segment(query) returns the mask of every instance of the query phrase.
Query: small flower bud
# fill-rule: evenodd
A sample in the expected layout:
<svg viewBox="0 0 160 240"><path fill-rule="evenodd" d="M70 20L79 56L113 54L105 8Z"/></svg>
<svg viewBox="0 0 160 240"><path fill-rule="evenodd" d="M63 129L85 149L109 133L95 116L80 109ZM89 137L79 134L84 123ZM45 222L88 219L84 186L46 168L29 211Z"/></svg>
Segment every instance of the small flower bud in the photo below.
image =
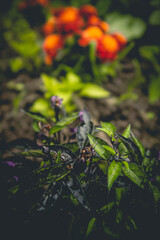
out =
<svg viewBox="0 0 160 240"><path fill-rule="evenodd" d="M62 104L63 99L62 99L55 95L56 96L51 97L51 105L53 109L58 108L60 108Z"/></svg>

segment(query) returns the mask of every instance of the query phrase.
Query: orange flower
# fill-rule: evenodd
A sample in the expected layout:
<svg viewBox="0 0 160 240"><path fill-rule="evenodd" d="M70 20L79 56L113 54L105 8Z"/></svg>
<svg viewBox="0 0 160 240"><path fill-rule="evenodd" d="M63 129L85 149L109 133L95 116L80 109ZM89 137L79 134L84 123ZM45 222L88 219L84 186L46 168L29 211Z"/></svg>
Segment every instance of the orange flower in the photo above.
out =
<svg viewBox="0 0 160 240"><path fill-rule="evenodd" d="M104 38L102 38L98 41L97 48L97 55L101 60L105 62L106 61L111 61L115 59L116 59L118 51L119 51L119 45L115 38L112 36L107 34L102 37Z"/></svg>
<svg viewBox="0 0 160 240"><path fill-rule="evenodd" d="M53 16L49 18L47 22L43 25L42 30L42 31L45 35L49 35L49 34L53 33L54 29L55 29L56 21L55 16L54 18Z"/></svg>
<svg viewBox="0 0 160 240"><path fill-rule="evenodd" d="M37 0L37 3L45 7L46 6L49 4L49 0Z"/></svg>
<svg viewBox="0 0 160 240"><path fill-rule="evenodd" d="M96 15L94 16L98 15L97 10L94 6L87 4L88 5L83 5L80 9L80 14L83 16L88 18L89 16Z"/></svg>
<svg viewBox="0 0 160 240"><path fill-rule="evenodd" d="M111 35L117 40L117 41L119 45L119 49L122 50L125 46L127 44L127 40L125 36L122 34L117 32Z"/></svg>
<svg viewBox="0 0 160 240"><path fill-rule="evenodd" d="M96 26L91 26L82 31L81 36L82 37L78 40L78 44L81 46L87 46L91 40L93 40L98 41L104 34L100 28Z"/></svg>
<svg viewBox="0 0 160 240"><path fill-rule="evenodd" d="M43 49L45 52L46 56L45 60L47 64L51 62L51 60L53 60L56 56L58 52L62 47L63 49L64 43L62 39L61 35L57 34L51 34L49 35L45 38L45 39L43 43Z"/></svg>
<svg viewBox="0 0 160 240"><path fill-rule="evenodd" d="M79 13L79 10L77 8L73 7L67 7L62 9L58 12L57 21L57 25L59 32L64 33L71 34L75 33L79 33L80 31L80 30L84 24L84 22L82 18Z"/></svg>
<svg viewBox="0 0 160 240"><path fill-rule="evenodd" d="M109 29L109 24L108 23L103 21L98 17L94 15L93 15L89 17L87 23L88 26L97 26L101 28L104 32L107 32Z"/></svg>
<svg viewBox="0 0 160 240"><path fill-rule="evenodd" d="M22 2L19 4L19 9L23 10L24 9L28 7L32 7L37 5L38 4L44 6L44 7L48 5L49 4L49 0L26 0Z"/></svg>

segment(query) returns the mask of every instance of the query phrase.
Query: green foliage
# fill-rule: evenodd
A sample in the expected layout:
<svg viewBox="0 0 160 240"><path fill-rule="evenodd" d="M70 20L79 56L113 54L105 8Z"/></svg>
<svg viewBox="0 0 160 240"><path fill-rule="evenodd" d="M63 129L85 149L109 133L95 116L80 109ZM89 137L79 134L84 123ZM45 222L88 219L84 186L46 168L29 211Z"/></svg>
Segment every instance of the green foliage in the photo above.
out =
<svg viewBox="0 0 160 240"><path fill-rule="evenodd" d="M90 239L94 235L99 236L99 226L105 238L111 236L115 239L121 239L125 234L129 237L132 231L138 231L140 226L137 218L136 211L137 207L144 208L146 212L149 205L144 205L143 194L148 194L145 198L145 203L151 205L150 199L154 199L155 211L159 211L160 190L158 185L159 179L159 160L151 157L140 142L134 135L129 124L122 135L116 132L116 128L112 123L106 122L101 122L101 127L97 128L106 133L110 143L97 137L90 115L84 107L83 113L83 120L79 119L79 114L75 113L66 116L61 114L62 105L57 106L53 109L55 112L55 119L46 119L41 113L23 112L33 118L37 133L33 142L25 140L14 141L10 143L6 149L16 149L13 159L18 162L21 170L26 167L24 163L30 159L34 160L39 159L40 163L38 167L26 172L19 182L15 183L9 182L9 195L10 199L14 198L17 202L21 202L25 203L25 218L29 221L40 213L42 217L49 211L53 211L57 217L63 206L64 211L70 211L73 215L72 219L69 224L70 237L74 238L75 234L74 229L76 228L82 239ZM72 124L77 127L76 137L68 139L68 142L63 142L67 137L64 130ZM40 196L32 200L32 194L37 191L40 191ZM19 211L21 204L14 207L14 211ZM77 228L80 224L81 228Z"/></svg>
<svg viewBox="0 0 160 240"><path fill-rule="evenodd" d="M131 40L136 39L142 37L146 29L146 25L144 21L142 19L134 17L130 15L123 15L117 12L115 12L108 14L106 17L106 19L109 23L111 27L111 32L115 32L117 31L121 32L126 36L128 40Z"/></svg>
<svg viewBox="0 0 160 240"><path fill-rule="evenodd" d="M50 116L50 112L49 110L50 108L48 104L48 100L54 95L60 96L62 98L67 112L70 112L76 108L75 104L74 103L74 98L79 97L96 98L94 99L108 97L110 93L109 92L98 85L90 83L86 84L82 80L79 76L69 69L64 77L61 77L60 82L57 78L51 77L46 74L42 74L41 76L43 84L43 88L45 92L45 99L39 99L35 101L31 108L32 111L36 111L36 112L40 110L40 107L42 107L42 111L45 116Z"/></svg>
<svg viewBox="0 0 160 240"><path fill-rule="evenodd" d="M38 34L38 32L32 29L31 28L28 23L21 15L16 12L14 14L11 10L8 17L4 17L4 26L6 29L5 34L4 32L4 37L10 47L18 56L12 57L14 58L9 59L9 65L11 69L13 72L17 72L22 69L27 69L25 70L32 71L34 67L39 68L42 64L42 59L41 42L40 37Z"/></svg>

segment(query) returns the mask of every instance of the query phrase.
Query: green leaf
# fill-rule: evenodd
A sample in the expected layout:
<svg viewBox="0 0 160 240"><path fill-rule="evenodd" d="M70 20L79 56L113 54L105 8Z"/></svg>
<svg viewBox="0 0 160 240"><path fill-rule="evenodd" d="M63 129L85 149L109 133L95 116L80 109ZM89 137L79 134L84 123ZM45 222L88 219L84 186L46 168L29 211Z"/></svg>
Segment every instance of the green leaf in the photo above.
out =
<svg viewBox="0 0 160 240"><path fill-rule="evenodd" d="M44 74L41 74L41 78L46 90L50 92L54 90L55 91L54 89L57 88L58 85L60 84L56 78L51 77L46 74L42 73Z"/></svg>
<svg viewBox="0 0 160 240"><path fill-rule="evenodd" d="M108 169L108 190L110 190L113 184L121 173L122 166L120 162L115 162L117 161L113 160L110 165Z"/></svg>
<svg viewBox="0 0 160 240"><path fill-rule="evenodd" d="M113 136L115 131L116 131L116 127L111 123L107 122L101 122L101 124L102 128L96 128L108 134L110 137Z"/></svg>
<svg viewBox="0 0 160 240"><path fill-rule="evenodd" d="M122 135L123 137L128 138L129 138L131 129L131 125L130 123L124 131Z"/></svg>
<svg viewBox="0 0 160 240"><path fill-rule="evenodd" d="M63 79L63 83L64 81L67 85L70 91L74 92L77 91L81 90L84 85L84 84L79 76L73 72L69 71L68 73L67 71L66 77Z"/></svg>
<svg viewBox="0 0 160 240"><path fill-rule="evenodd" d="M129 41L133 39L136 39L142 37L146 29L146 25L144 21L142 19L135 17L132 16L128 14L126 15L123 14L123 15L117 12L112 12L114 13L107 14L106 20L110 25L111 28L110 29L111 32L121 32Z"/></svg>
<svg viewBox="0 0 160 240"><path fill-rule="evenodd" d="M140 150L136 144L131 140L127 138L126 138L121 135L117 133L115 133L116 137L117 135L119 139L120 139L127 149L131 158L131 160L137 163L141 163L143 158L142 157ZM123 154L122 152L121 154Z"/></svg>
<svg viewBox="0 0 160 240"><path fill-rule="evenodd" d="M47 119L41 114L40 113L36 113L28 111L26 111L22 109L21 108L21 112L23 112L27 114L29 116L35 120L42 122L47 123Z"/></svg>
<svg viewBox="0 0 160 240"><path fill-rule="evenodd" d="M116 154L115 150L111 147L106 145L103 145L103 149L104 148L114 156L115 154L116 156Z"/></svg>
<svg viewBox="0 0 160 240"><path fill-rule="evenodd" d="M54 113L50 106L50 101L47 99L40 98L36 100L33 104L30 109L32 112L41 112L44 116L49 117L47 116L52 116L53 118Z"/></svg>
<svg viewBox="0 0 160 240"><path fill-rule="evenodd" d="M123 154L123 156L129 153L128 152L128 151L126 147L122 141L119 145L118 149L119 149L120 154ZM131 126L130 123L124 131L122 135L123 137L128 138L129 138L131 129Z"/></svg>
<svg viewBox="0 0 160 240"><path fill-rule="evenodd" d="M93 135L88 134L88 136L90 143L94 148L97 153L104 159L106 159L110 156L110 152L106 150L103 146L105 142L101 139L97 137L91 136Z"/></svg>
<svg viewBox="0 0 160 240"><path fill-rule="evenodd" d="M101 208L100 211L101 211L106 214L113 208L114 205L115 207L115 202L111 202Z"/></svg>
<svg viewBox="0 0 160 240"><path fill-rule="evenodd" d="M79 93L81 97L86 97L95 99L104 98L108 97L110 94L108 91L98 85L90 83L86 83L84 87L80 92L81 93Z"/></svg>
<svg viewBox="0 0 160 240"><path fill-rule="evenodd" d="M65 127L66 126L70 124L78 118L78 114L77 113L73 113L73 114L69 116L64 118L58 122L57 123L57 124L50 129L50 135L51 135L59 131Z"/></svg>
<svg viewBox="0 0 160 240"><path fill-rule="evenodd" d="M160 10L158 9L154 11L153 11L150 16L149 21L150 24L155 25L160 25Z"/></svg>
<svg viewBox="0 0 160 240"><path fill-rule="evenodd" d="M131 170L128 162L124 161L122 162L124 166L122 168L123 173L133 182L139 186L139 187L144 188L142 184L142 182L140 178Z"/></svg>
<svg viewBox="0 0 160 240"><path fill-rule="evenodd" d="M85 238L86 239L91 233L92 232L95 230L96 224L96 218L94 217L89 221L86 233Z"/></svg>
<svg viewBox="0 0 160 240"><path fill-rule="evenodd" d="M37 149L28 149L24 151L16 154L19 156L23 156L34 157L43 157L46 155L41 151L43 150Z"/></svg>
<svg viewBox="0 0 160 240"><path fill-rule="evenodd" d="M34 131L39 132L40 130L39 125L38 127L38 122L36 121L33 122L33 127Z"/></svg>
<svg viewBox="0 0 160 240"><path fill-rule="evenodd" d="M76 113L74 113L69 116L64 118L58 122L57 123L58 126L65 126L70 124L78 118L80 116Z"/></svg>
<svg viewBox="0 0 160 240"><path fill-rule="evenodd" d="M150 103L154 103L160 99L160 90L159 92L160 86L160 76L156 77L154 77L156 76L152 77L151 82L149 86L149 101Z"/></svg>
<svg viewBox="0 0 160 240"><path fill-rule="evenodd" d="M133 140L140 150L143 158L145 157L145 149L141 142L136 138L132 131L131 132L131 139Z"/></svg>

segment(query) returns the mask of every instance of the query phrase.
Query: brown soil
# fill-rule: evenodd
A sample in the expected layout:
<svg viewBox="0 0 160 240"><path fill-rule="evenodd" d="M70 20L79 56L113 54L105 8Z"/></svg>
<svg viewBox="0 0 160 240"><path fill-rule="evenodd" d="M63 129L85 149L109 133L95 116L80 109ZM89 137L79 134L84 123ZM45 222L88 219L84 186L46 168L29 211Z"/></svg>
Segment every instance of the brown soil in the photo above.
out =
<svg viewBox="0 0 160 240"><path fill-rule="evenodd" d="M116 125L118 133L122 133L130 122L134 133L142 142L146 148L151 148L156 150L160 149L159 141L160 137L160 128L159 124L160 120L160 103L149 104L147 96L143 93L143 89L138 88L133 91L139 95L138 100L134 101L130 99L124 101L120 103L117 103L117 98L127 90L128 83L134 79L134 68L131 61L127 61L123 63L123 68L118 72L117 77L109 81L104 84L105 88L111 92L111 96L109 98L97 100L91 99L83 99L77 98L76 101L77 107L80 111L85 105L92 116L93 123L98 124L102 121L111 122ZM1 142L4 143L19 138L26 138L33 139L34 133L32 126L32 119L31 119L19 110L21 108L24 109L29 108L33 101L41 95L39 88L41 82L40 78L32 78L26 74L20 74L15 78L9 81L24 83L26 92L20 103L20 107L18 110L14 110L13 106L13 102L18 93L14 90L7 88L7 83L3 83L0 90L0 117L1 121L0 128L0 132ZM155 116L153 119L147 119L147 112L153 112Z"/></svg>

